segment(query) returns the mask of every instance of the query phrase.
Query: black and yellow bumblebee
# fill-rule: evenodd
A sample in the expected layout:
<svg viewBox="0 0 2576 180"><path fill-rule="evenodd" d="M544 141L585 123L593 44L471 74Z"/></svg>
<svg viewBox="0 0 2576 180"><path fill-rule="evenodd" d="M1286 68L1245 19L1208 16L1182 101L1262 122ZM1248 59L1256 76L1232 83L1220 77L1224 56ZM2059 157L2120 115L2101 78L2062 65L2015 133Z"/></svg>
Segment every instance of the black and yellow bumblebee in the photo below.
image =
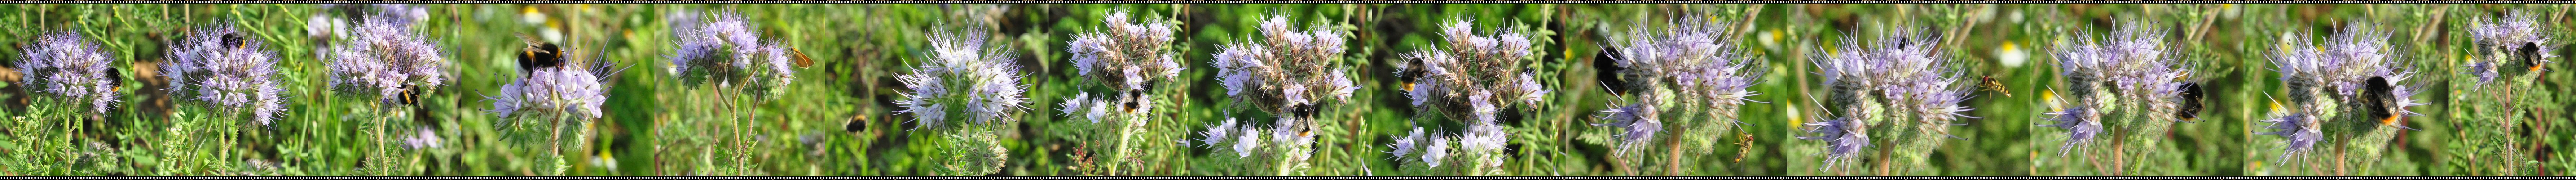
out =
<svg viewBox="0 0 2576 180"><path fill-rule="evenodd" d="M397 98L395 99L397 104L404 105L418 105L420 96L421 87L417 85L405 84Z"/></svg>
<svg viewBox="0 0 2576 180"><path fill-rule="evenodd" d="M2540 49L2540 45L2535 42L2530 43L2526 43L2517 50L2518 61L2512 62L2514 65L2521 66L2520 69L2527 72L2540 72L2544 69L2539 64L2541 60L2545 55L2538 51Z"/></svg>
<svg viewBox="0 0 2576 180"><path fill-rule="evenodd" d="M249 48L245 46L247 46L246 39L236 33L227 33L220 36L219 39L220 43L226 47L229 47L235 49L244 49Z"/></svg>
<svg viewBox="0 0 2576 180"><path fill-rule="evenodd" d="M564 64L563 52L556 44L536 40L525 35L519 35L526 44L518 55L518 63L524 73L530 73L537 69L560 66Z"/></svg>
<svg viewBox="0 0 2576 180"><path fill-rule="evenodd" d="M2188 123L2197 123L2197 113L2202 109L2205 102L2204 87L2197 82L2186 82L2181 85L2179 96L2177 100L2179 108L2174 114L2178 120Z"/></svg>
<svg viewBox="0 0 2576 180"><path fill-rule="evenodd" d="M1121 105L1123 111L1130 114L1137 113L1145 103L1143 98L1140 97L1144 94L1139 90L1130 90L1126 93L1130 96Z"/></svg>
<svg viewBox="0 0 2576 180"><path fill-rule="evenodd" d="M2395 95L2393 84L2382 77L2371 77L2364 81L2364 87L2360 93L2360 102L2366 109L2366 115L2384 124L2410 130L2418 130L2403 125L2402 105Z"/></svg>

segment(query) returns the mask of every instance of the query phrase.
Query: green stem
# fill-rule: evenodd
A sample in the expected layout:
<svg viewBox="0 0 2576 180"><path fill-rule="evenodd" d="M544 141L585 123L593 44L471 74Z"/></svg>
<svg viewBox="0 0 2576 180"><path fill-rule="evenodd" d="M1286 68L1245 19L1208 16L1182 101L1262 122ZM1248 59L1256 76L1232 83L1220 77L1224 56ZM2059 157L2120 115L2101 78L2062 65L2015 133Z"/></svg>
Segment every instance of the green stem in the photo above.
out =
<svg viewBox="0 0 2576 180"><path fill-rule="evenodd" d="M1125 158L1130 154L1125 150L1130 146L1128 142L1133 135L1132 131L1125 131L1129 133L1119 133L1120 135L1116 148L1111 150L1117 153L1113 156L1109 157L1114 158L1108 161L1108 172L1103 174L1114 175L1119 172L1121 159ZM1120 128L1123 130L1132 130L1133 126L1127 126L1127 128ZM1135 120L1142 120L1141 117Z"/></svg>

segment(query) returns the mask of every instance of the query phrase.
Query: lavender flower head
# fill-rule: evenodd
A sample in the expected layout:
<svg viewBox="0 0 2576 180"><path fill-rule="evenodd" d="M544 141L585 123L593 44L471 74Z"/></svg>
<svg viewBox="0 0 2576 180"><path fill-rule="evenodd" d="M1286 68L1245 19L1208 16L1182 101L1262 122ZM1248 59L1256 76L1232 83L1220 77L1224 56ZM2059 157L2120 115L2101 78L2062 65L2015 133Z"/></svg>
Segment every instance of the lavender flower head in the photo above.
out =
<svg viewBox="0 0 2576 180"><path fill-rule="evenodd" d="M2054 64L2061 69L2060 75L2065 77L2070 99L2074 102L2062 111L2045 113L2055 117L2047 119L2057 123L2040 125L2067 130L2068 138L2060 150L2068 150L2090 142L2104 131L2102 108L2118 105L2141 105L2148 114L2166 114L2181 110L2177 99L2182 98L2184 79L2191 71L2172 58L2164 48L2164 32L2147 26L2153 22L2131 20L2119 25L2105 40L2086 35L2077 35L2074 43L2058 48L2053 54L2057 59ZM2103 92L2131 92L2113 94ZM2162 118L2167 116L2145 116ZM2172 121L2182 121L2178 117Z"/></svg>
<svg viewBox="0 0 2576 180"><path fill-rule="evenodd" d="M2104 132L2100 112L2085 106L2077 105L2065 108L2064 111L2044 113L2055 117L2047 119L2056 123L2040 125L2044 127L2054 127L2067 130L2068 139L2061 147L2061 156L2066 155L2073 148L2086 145L2093 140L2092 138Z"/></svg>
<svg viewBox="0 0 2576 180"><path fill-rule="evenodd" d="M2468 31L2479 55L2486 58L2478 58L2465 65L2470 69L2463 73L2475 75L2480 86L2493 82L2502 69L2527 68L2555 62L2547 60L2558 56L2553 53L2557 47L2548 42L2549 36L2541 31L2537 16L2526 12L2516 11L2509 13L2506 17L2493 19L2481 17L2473 20L2473 24Z"/></svg>
<svg viewBox="0 0 2576 180"><path fill-rule="evenodd" d="M1948 136L1947 127L1960 118L1975 118L1958 113L1972 109L1958 104L1969 97L1969 85L1957 84L1961 73L1942 55L1934 54L1938 39L1919 29L1897 28L1894 32L1884 33L1869 45L1846 39L1838 52L1821 54L1810 57L1821 71L1817 74L1825 77L1828 99L1822 103L1830 114L1841 115L1831 120L1805 124L1809 132L1821 135L1800 138L1827 141L1827 165L1855 156L1854 152L1869 145L1866 121L1891 129L1911 128L1915 130L1887 132L1879 137L1895 137L1888 142L1910 152L1938 146L1941 141L1929 137Z"/></svg>
<svg viewBox="0 0 2576 180"><path fill-rule="evenodd" d="M2382 77L2391 83L2402 82L2414 73L2413 68L2405 65L2404 60L2395 57L2387 47L2387 33L2378 31L2364 22L2355 22L2322 44L2304 45L2295 45L2286 51L2273 55L2270 60L2283 75L2282 79L2288 84L2292 101L2301 107L2299 114L2324 114L2318 103L2319 98L2357 97L2366 80L2373 77ZM2406 116L2421 116L2404 107L2426 105L2411 97L2421 91L2421 85L2403 84L2392 84L2394 94L2398 103L2397 111ZM2300 36L2292 36L2292 43L2309 43ZM2324 96L2320 93L2333 93L2334 96ZM2347 100L2338 102L2352 102Z"/></svg>
<svg viewBox="0 0 2576 180"><path fill-rule="evenodd" d="M387 18L369 18L355 28L341 47L327 51L330 58L331 82L334 86L358 92L373 92L381 103L394 104L405 91L425 91L443 85L445 64L440 48L411 31L409 23Z"/></svg>
<svg viewBox="0 0 2576 180"><path fill-rule="evenodd" d="M1307 27L1307 31L1297 31L1289 27L1287 16L1273 15L1260 23L1262 43L1228 43L1214 57L1213 66L1218 69L1220 83L1239 105L1251 105L1269 113L1304 118L1313 116L1312 112L1329 102L1323 100L1346 100L1358 88L1345 73L1347 69L1336 63L1344 55L1343 38L1338 31L1319 25Z"/></svg>
<svg viewBox="0 0 2576 180"><path fill-rule="evenodd" d="M231 26L219 25L196 30L169 47L172 51L168 56L172 63L162 67L160 74L178 82L170 85L170 93L193 97L186 99L220 107L225 113L252 113L251 120L260 125L267 125L283 111L287 111L282 105L285 99L279 95L283 90L271 75L279 73L274 65L277 61L271 51L262 49L264 42L253 39L253 35L237 33Z"/></svg>
<svg viewBox="0 0 2576 180"><path fill-rule="evenodd" d="M113 59L97 44L76 33L67 31L47 33L37 36L33 43L25 46L21 49L25 59L19 61L17 67L22 68L28 78L22 81L21 85L33 90L46 97L59 98L65 101L87 105L90 113L101 113L119 102L116 81L109 69Z"/></svg>
<svg viewBox="0 0 2576 180"><path fill-rule="evenodd" d="M684 82L694 85L713 81L723 87L744 86L755 92L765 92L769 89L786 85L794 81L794 71L786 48L780 47L776 41L763 41L752 31L753 27L738 14L731 12L720 12L707 15L692 11L669 14L671 32L677 40L677 51L667 58L671 61L670 73L682 74ZM705 20L712 15L712 21Z"/></svg>
<svg viewBox="0 0 2576 180"><path fill-rule="evenodd" d="M1148 113L1152 103L1144 91L1154 89L1157 82L1176 79L1180 71L1186 69L1175 61L1176 54L1165 51L1168 44L1174 40L1172 26L1159 19L1149 19L1140 24L1131 24L1128 12L1118 10L1104 18L1106 31L1081 34L1068 44L1067 51L1074 55L1072 59L1076 70L1082 77L1118 92L1097 99L1087 98L1092 93L1086 92L1065 102L1064 112L1070 115L1078 113L1088 115L1082 117L1097 123L1110 114L1123 115ZM1112 113L1114 109L1124 109L1123 113ZM1137 121L1130 124L1141 125L1143 121Z"/></svg>
<svg viewBox="0 0 2576 180"><path fill-rule="evenodd" d="M896 112L912 114L921 127L940 128L951 127L952 121L977 124L997 122L1004 123L1016 122L1016 117L1028 102L1023 96L1026 86L1021 84L1018 68L1005 48L986 46L987 40L983 30L972 30L961 32L939 32L929 39L933 46L930 56L924 63L913 68L913 73L896 76L911 92L904 92L904 99L897 101L904 109Z"/></svg>
<svg viewBox="0 0 2576 180"><path fill-rule="evenodd" d="M575 66L571 65L546 67L531 71L528 75L503 86L499 95L485 97L493 102L493 108L485 111L506 117L539 118L552 118L559 117L580 120L603 118L600 108L605 102L605 92L609 89L603 83L618 73L610 69L613 65L600 61L588 61L598 63L591 66Z"/></svg>
<svg viewBox="0 0 2576 180"><path fill-rule="evenodd" d="M1438 112L1444 117L1454 120L1477 120L1473 123L1493 124L1501 109L1512 109L1515 105L1534 106L1549 92L1540 85L1526 66L1531 62L1531 44L1525 35L1509 31L1480 35L1472 31L1473 21L1460 19L1444 24L1442 34L1447 43L1445 49L1427 50L1406 54L1414 61L1398 65L1398 75L1413 78L1413 87L1407 90L1408 98L1413 99L1413 106L1425 112Z"/></svg>
<svg viewBox="0 0 2576 180"><path fill-rule="evenodd" d="M1639 145L1646 144L1653 139L1654 135L1662 130L1662 123L1656 117L1656 110L1653 106L1646 104L1634 104L1611 109L1601 110L1596 118L1612 121L1612 123L1595 123L1590 125L1615 127L1624 129L1623 133L1617 134L1621 142L1617 146L1623 151L1617 151L1618 154L1625 155L1631 149Z"/></svg>
<svg viewBox="0 0 2576 180"><path fill-rule="evenodd" d="M2273 123L2265 128L2278 131L2256 133L2260 135L2273 135L2285 138L2282 142L2283 150L2282 159L2310 152L2315 144L2323 139L2322 133L2319 129L2319 123L2314 119L2302 114L2290 114L2276 118L2263 120L2260 122Z"/></svg>
<svg viewBox="0 0 2576 180"><path fill-rule="evenodd" d="M1808 127L1807 132L1818 134L1818 136L1801 136L1795 137L1804 140L1820 140L1826 142L1827 161L1824 167L1830 167L1839 162L1857 157L1860 150L1871 145L1868 135L1862 130L1866 128L1861 120L1853 118L1846 117L1803 124Z"/></svg>
<svg viewBox="0 0 2576 180"><path fill-rule="evenodd" d="M1657 26L1647 23L1638 23L1623 34L1626 39L1612 42L1614 47L1605 47L1619 53L1612 56L1620 78L1630 83L1623 87L1608 87L1634 92L1635 103L1620 108L1599 111L1598 118L1615 121L1613 123L1593 125L1624 128L1625 133L1619 135L1623 150L1641 143L1650 143L1654 134L1665 129L1662 125L1668 121L1657 117L1676 117L1668 122L1683 126L1671 130L1683 133L1710 133L1727 131L1743 124L1735 115L1740 106L1752 101L1746 97L1762 94L1747 89L1761 80L1768 69L1767 65L1736 45L1737 40L1723 35L1732 24L1684 19L1705 19L1697 16L1684 16ZM1684 136L1696 142L1714 142L1700 137ZM1703 150L1714 144L1701 144Z"/></svg>
<svg viewBox="0 0 2576 180"><path fill-rule="evenodd" d="M428 19L428 9L408 4L320 4L321 8L333 13L337 13L353 19L383 19L393 21L407 26L421 20Z"/></svg>

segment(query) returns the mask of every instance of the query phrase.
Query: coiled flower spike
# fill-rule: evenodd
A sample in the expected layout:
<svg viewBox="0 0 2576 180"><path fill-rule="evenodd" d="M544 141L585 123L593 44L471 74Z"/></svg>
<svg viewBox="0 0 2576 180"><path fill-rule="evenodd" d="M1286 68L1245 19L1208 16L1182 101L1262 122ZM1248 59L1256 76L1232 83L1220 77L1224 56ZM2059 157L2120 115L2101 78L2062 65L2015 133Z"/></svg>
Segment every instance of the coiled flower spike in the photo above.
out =
<svg viewBox="0 0 2576 180"><path fill-rule="evenodd" d="M354 29L346 43L327 54L332 60L328 66L332 71L331 82L334 86L359 92L374 92L380 103L397 105L406 91L426 91L442 85L446 78L444 71L445 60L440 48L411 31L408 23L389 18L367 18Z"/></svg>

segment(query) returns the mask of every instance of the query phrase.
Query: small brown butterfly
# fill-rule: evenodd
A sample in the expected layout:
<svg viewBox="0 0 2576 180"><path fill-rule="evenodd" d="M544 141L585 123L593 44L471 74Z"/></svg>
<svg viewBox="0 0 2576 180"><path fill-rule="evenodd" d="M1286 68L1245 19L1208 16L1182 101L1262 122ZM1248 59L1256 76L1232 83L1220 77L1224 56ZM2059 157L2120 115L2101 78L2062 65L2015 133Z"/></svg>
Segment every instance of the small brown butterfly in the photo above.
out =
<svg viewBox="0 0 2576 180"><path fill-rule="evenodd" d="M2012 94L2008 90L2008 88L1991 76L1983 76L1980 81L1979 86L1982 89L1986 91L1993 91L2000 94L2004 95L2006 97L2012 97Z"/></svg>
<svg viewBox="0 0 2576 180"><path fill-rule="evenodd" d="M2402 125L2402 106L2395 96L2392 85L2384 77L2371 77L2364 82L2365 87L2361 92L2360 102L2368 108L2367 116L2379 121L2384 124L2410 130L2418 130L2413 128Z"/></svg>
<svg viewBox="0 0 2576 180"><path fill-rule="evenodd" d="M796 67L801 68L807 68L813 65L813 61L807 54L796 48L788 48L792 52L791 56L794 61Z"/></svg>

